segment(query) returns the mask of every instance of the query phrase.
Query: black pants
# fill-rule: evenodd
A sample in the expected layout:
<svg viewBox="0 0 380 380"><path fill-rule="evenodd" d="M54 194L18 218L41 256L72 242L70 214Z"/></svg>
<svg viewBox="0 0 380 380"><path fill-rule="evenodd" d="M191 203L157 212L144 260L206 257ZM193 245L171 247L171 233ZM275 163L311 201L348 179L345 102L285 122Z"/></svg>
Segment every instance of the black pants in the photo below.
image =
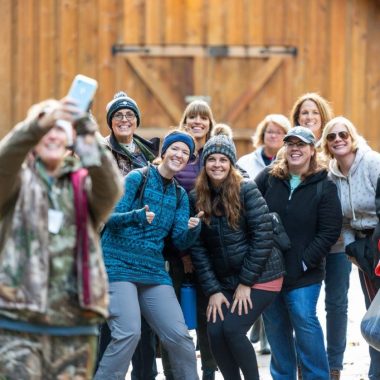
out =
<svg viewBox="0 0 380 380"><path fill-rule="evenodd" d="M152 329L141 315L141 337L138 345L132 358L132 367L131 380L154 380L158 374L156 364L156 337ZM96 372L98 365L101 360L106 349L111 339L111 334L107 323L105 323L100 326L100 331L97 361L95 371Z"/></svg>
<svg viewBox="0 0 380 380"><path fill-rule="evenodd" d="M245 379L254 380L259 380L258 366L254 349L246 334L252 325L262 313L265 308L273 301L278 292L275 292L253 289L251 291L251 300L254 308L247 313L239 316L236 309L233 313L223 305L224 322L218 316L215 323L210 321L207 326L211 349L218 366L225 380L237 380L241 379L240 374L241 369ZM231 307L233 302L233 291L223 291L223 293L230 303Z"/></svg>

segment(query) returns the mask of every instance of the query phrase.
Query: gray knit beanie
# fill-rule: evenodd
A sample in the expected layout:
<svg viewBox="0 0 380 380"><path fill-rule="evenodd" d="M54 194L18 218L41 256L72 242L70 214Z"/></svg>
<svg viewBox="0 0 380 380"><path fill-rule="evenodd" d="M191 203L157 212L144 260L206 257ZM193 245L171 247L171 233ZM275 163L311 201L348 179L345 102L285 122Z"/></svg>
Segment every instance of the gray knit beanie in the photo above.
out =
<svg viewBox="0 0 380 380"><path fill-rule="evenodd" d="M136 102L131 98L124 92L120 91L115 94L113 99L107 104L106 109L107 114L106 116L108 125L111 129L113 115L118 111L122 109L129 109L133 111L136 117L137 121L137 126L140 126L141 115L140 111Z"/></svg>
<svg viewBox="0 0 380 380"><path fill-rule="evenodd" d="M217 135L210 138L206 143L203 148L202 157L202 163L204 167L207 157L216 153L225 155L230 160L232 165L235 166L237 160L236 153L236 148L234 143L231 138L225 135Z"/></svg>

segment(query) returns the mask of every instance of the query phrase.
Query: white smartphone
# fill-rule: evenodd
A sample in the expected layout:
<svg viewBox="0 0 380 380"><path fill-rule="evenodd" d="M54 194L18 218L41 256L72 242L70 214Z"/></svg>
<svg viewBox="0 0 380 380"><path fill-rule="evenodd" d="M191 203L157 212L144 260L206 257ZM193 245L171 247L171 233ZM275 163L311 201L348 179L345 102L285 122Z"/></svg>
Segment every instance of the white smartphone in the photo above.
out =
<svg viewBox="0 0 380 380"><path fill-rule="evenodd" d="M98 85L96 80L92 78L79 74L75 76L69 91L68 96L77 102L77 106L79 107L82 112L87 112L89 109L92 100L96 91ZM73 137L72 124L64 120L58 120L57 125L64 129L67 135L68 141L68 146L71 146L73 143Z"/></svg>
<svg viewBox="0 0 380 380"><path fill-rule="evenodd" d="M88 111L92 100L95 94L98 84L96 80L92 78L79 74L75 76L69 91L68 96L76 101L79 108L84 112Z"/></svg>

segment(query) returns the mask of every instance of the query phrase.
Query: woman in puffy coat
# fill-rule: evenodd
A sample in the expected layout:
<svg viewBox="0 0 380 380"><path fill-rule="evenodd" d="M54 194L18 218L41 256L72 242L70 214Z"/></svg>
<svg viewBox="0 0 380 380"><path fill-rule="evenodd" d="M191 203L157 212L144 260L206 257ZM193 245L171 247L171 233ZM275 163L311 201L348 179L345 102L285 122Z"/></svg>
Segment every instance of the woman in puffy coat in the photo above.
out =
<svg viewBox="0 0 380 380"><path fill-rule="evenodd" d="M310 129L299 126L291 129L284 138L285 146L280 159L260 173L255 180L268 205L270 211L278 213L291 242L291 248L284 254L286 273L283 288L272 304L264 312L265 327L272 352L270 372L274 380L296 379L297 358L301 366L303 380L328 380L330 376L322 329L316 313L316 307L325 273L325 258L331 247L337 240L341 231L342 221L341 209L336 187L327 177L327 172L318 160L315 147L315 137Z"/></svg>
<svg viewBox="0 0 380 380"><path fill-rule="evenodd" d="M192 259L198 278L204 292L209 299L207 308L208 334L212 352L225 380L240 380L240 369L246 379L260 379L254 349L246 335L249 329L262 312L272 301L281 289L284 272L280 253L273 248L273 234L271 218L264 200L253 181L243 179L236 167L236 149L231 139L224 135L218 135L213 137L205 144L202 159L203 168L197 180L195 189L191 194L192 206L198 211L205 211L200 238L191 249Z"/></svg>

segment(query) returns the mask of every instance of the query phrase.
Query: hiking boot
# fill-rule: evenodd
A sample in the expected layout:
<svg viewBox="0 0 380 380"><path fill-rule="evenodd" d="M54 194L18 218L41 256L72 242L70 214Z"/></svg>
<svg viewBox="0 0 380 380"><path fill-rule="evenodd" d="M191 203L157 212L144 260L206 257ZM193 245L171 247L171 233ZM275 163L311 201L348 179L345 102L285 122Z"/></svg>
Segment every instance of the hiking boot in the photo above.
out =
<svg viewBox="0 0 380 380"><path fill-rule="evenodd" d="M330 371L330 380L340 380L340 370L334 369Z"/></svg>

